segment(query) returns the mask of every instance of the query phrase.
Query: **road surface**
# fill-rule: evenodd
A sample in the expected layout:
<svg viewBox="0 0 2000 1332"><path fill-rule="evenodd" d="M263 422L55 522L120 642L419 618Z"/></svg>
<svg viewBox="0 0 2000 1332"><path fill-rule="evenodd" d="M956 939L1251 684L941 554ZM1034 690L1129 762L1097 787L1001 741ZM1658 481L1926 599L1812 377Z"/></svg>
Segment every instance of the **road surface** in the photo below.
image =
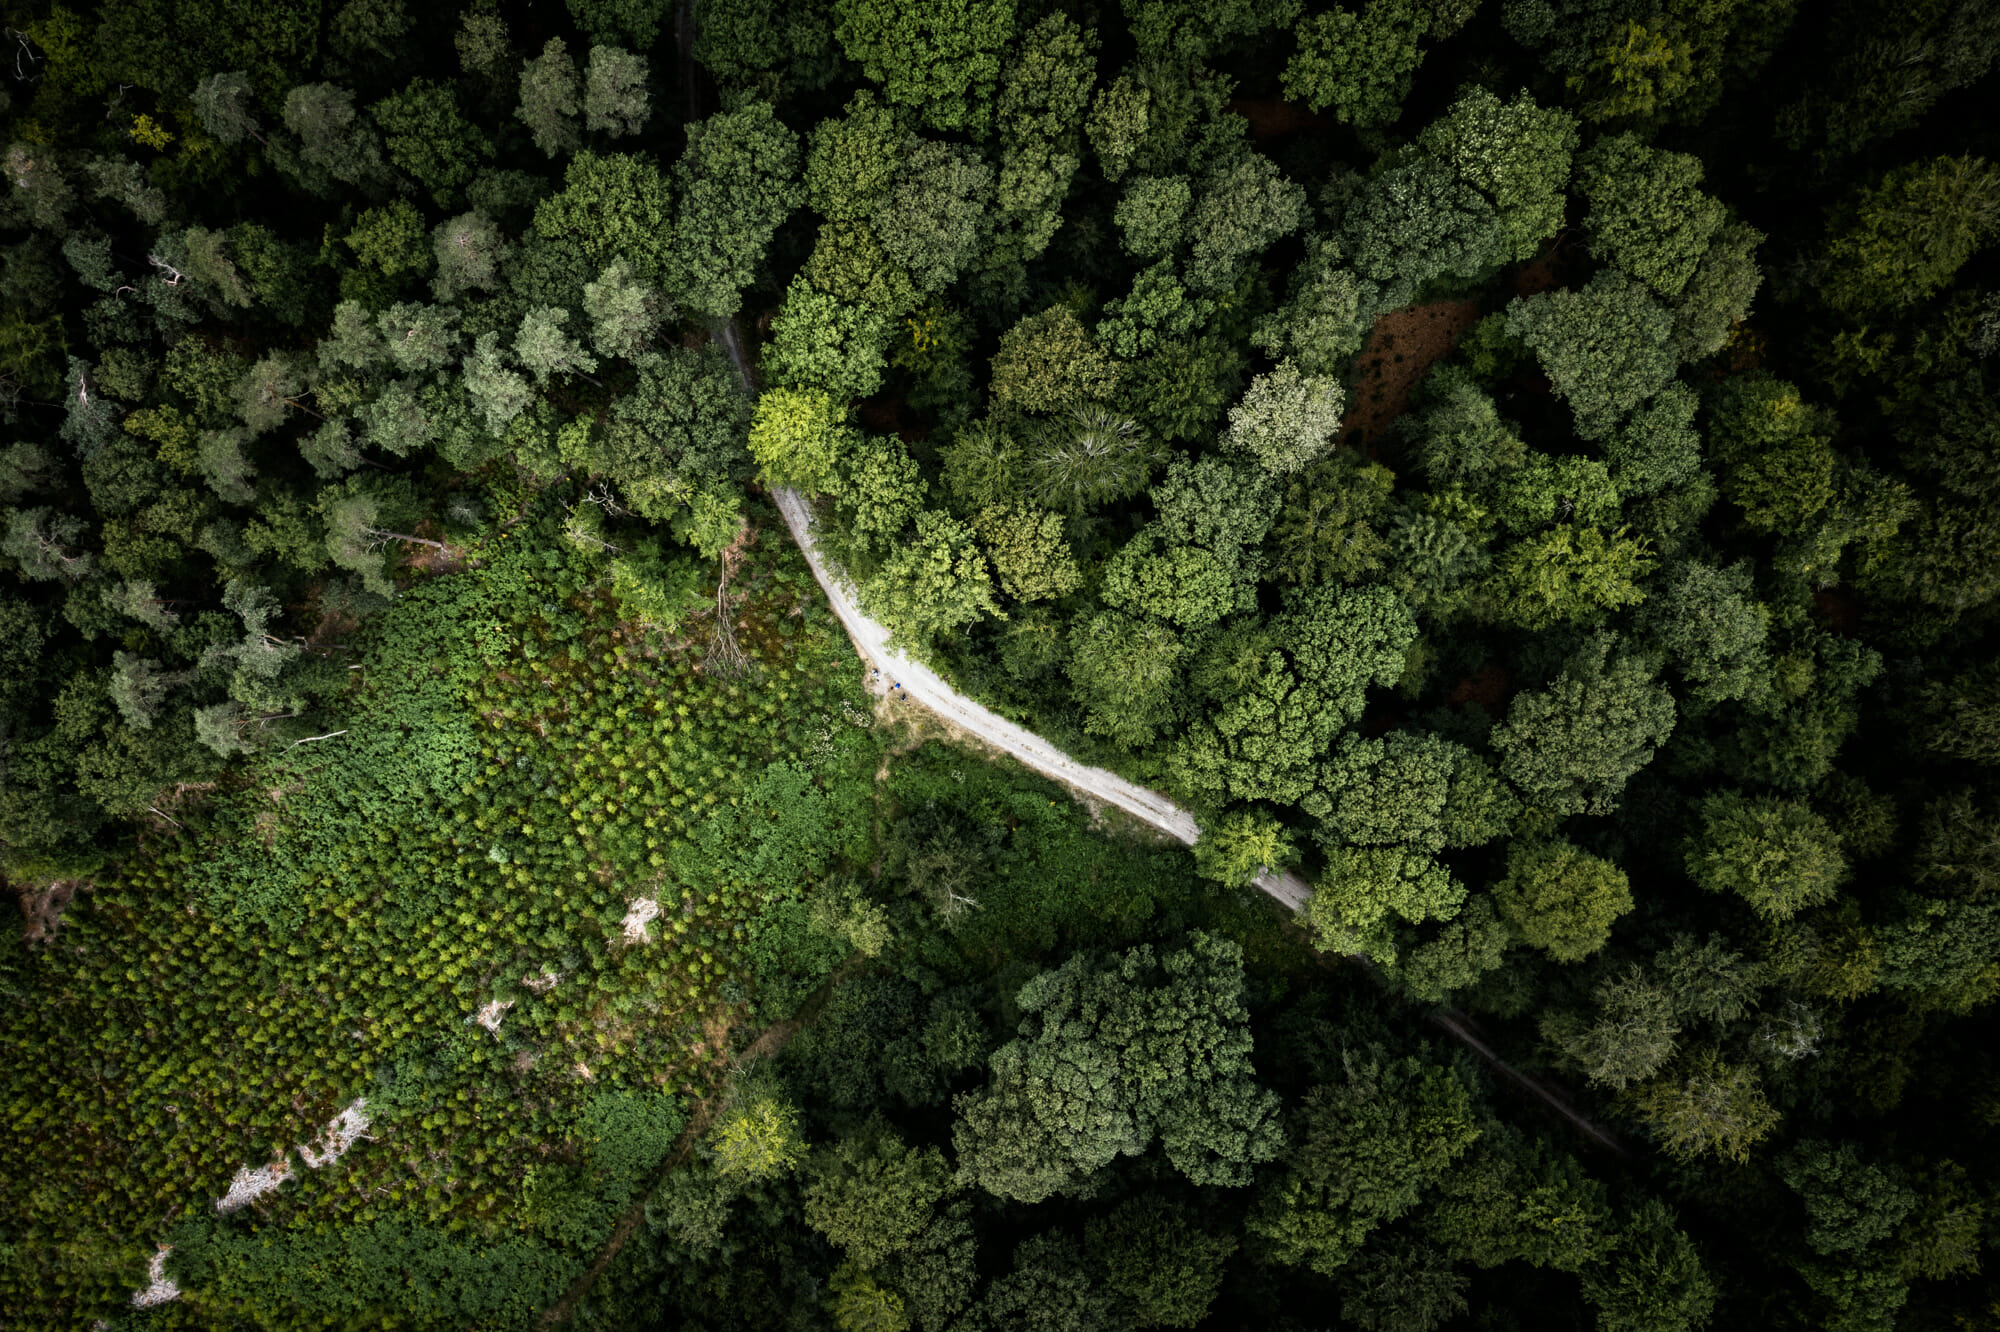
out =
<svg viewBox="0 0 2000 1332"><path fill-rule="evenodd" d="M891 645L887 628L865 614L855 602L850 586L822 560L811 530L811 510L803 497L787 487L774 490L777 506L826 595L864 660L902 693L955 726L1018 759L1022 764L1127 812L1191 846L1200 838L1200 826L1189 812L1163 796L1107 770L1081 764L1045 740L958 693L929 668ZM1255 885L1294 911L1303 907L1311 892L1309 885L1295 873L1260 875Z"/></svg>

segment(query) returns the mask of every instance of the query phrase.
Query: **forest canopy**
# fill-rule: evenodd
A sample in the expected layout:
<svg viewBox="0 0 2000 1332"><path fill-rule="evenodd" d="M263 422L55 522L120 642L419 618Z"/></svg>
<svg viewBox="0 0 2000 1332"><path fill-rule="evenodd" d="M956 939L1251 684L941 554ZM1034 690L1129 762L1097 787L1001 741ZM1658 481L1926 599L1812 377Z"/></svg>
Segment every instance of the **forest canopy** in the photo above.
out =
<svg viewBox="0 0 2000 1332"><path fill-rule="evenodd" d="M8 1326L837 1329L1946 1329L1990 1326L2000 1111L2000 520L2000 144L1993 141L2000 7L1989 0L1214 0L576 0L431 8L401 0L23 0L0 42L0 1105L0 1322ZM827 588L966 698L1184 811L1155 828L971 743L855 656Z"/></svg>

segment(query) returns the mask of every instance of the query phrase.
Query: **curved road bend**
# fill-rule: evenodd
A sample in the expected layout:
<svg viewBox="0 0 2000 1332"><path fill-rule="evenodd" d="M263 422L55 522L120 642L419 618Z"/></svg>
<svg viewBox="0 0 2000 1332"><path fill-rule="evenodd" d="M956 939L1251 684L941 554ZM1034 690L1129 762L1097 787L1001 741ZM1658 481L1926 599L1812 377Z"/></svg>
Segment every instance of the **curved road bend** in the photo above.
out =
<svg viewBox="0 0 2000 1332"><path fill-rule="evenodd" d="M861 656L902 692L949 722L1010 754L1029 767L1117 807L1193 846L1201 831L1191 814L1160 794L1129 781L1108 770L1083 765L1039 737L956 692L931 669L890 645L888 630L861 611L845 583L824 564L812 535L810 511L803 497L787 487L773 492L781 514ZM1294 911L1303 907L1312 890L1299 875L1288 873L1260 875L1255 884Z"/></svg>

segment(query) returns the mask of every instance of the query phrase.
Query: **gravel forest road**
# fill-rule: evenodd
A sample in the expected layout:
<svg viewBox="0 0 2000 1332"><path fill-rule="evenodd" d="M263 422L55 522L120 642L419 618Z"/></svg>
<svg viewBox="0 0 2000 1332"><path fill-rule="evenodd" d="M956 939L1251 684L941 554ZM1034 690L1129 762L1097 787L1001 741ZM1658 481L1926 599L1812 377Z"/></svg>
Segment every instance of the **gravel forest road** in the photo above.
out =
<svg viewBox="0 0 2000 1332"><path fill-rule="evenodd" d="M774 490L775 501L794 538L862 657L902 694L966 732L1007 753L1029 767L1129 813L1191 846L1200 838L1200 827L1190 813L1165 797L1103 769L1083 765L1043 739L958 693L932 670L891 645L887 628L865 614L855 602L850 588L822 561L811 531L811 510L802 496L786 487ZM1255 885L1294 911L1303 907L1312 890L1300 876L1289 872L1260 875Z"/></svg>

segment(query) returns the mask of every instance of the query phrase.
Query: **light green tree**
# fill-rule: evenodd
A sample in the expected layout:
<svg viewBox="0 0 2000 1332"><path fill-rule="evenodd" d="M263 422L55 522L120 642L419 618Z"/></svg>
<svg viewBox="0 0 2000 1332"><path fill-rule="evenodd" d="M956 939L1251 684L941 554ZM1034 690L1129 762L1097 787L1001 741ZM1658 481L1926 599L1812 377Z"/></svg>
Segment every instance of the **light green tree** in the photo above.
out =
<svg viewBox="0 0 2000 1332"><path fill-rule="evenodd" d="M1330 109L1338 121L1365 129L1388 125L1397 118L1424 55L1417 42L1430 24L1414 0L1366 0L1359 13L1339 7L1309 16L1297 28L1297 48L1284 69L1281 82L1287 100L1301 101L1314 111Z"/></svg>
<svg viewBox="0 0 2000 1332"><path fill-rule="evenodd" d="M1724 790L1705 797L1699 806L1701 828L1689 841L1684 857L1689 876L1706 891L1735 893L1766 919L1784 921L1803 909L1830 901L1850 873L1834 829L1817 813L1801 802L1773 796L1755 797Z"/></svg>
<svg viewBox="0 0 2000 1332"><path fill-rule="evenodd" d="M748 449L769 484L796 488L809 493L830 492L837 484L836 461L858 445L858 433L846 422L844 409L823 391L772 387L759 397L748 435Z"/></svg>
<svg viewBox="0 0 2000 1332"><path fill-rule="evenodd" d="M1262 810L1246 808L1226 812L1204 828L1194 850L1197 872L1210 879L1233 886L1247 885L1260 874L1282 869L1295 860L1297 854L1288 831L1276 817Z"/></svg>
<svg viewBox="0 0 2000 1332"><path fill-rule="evenodd" d="M1023 602L1063 597L1079 587L1083 579L1064 534L1061 516L1020 503L990 505L978 511L972 520L994 568L1001 588L1007 595Z"/></svg>
<svg viewBox="0 0 2000 1332"><path fill-rule="evenodd" d="M541 55L524 63L520 84L520 103L514 114L528 126L538 148L551 158L577 149L583 142L577 68L561 38L552 37L546 42Z"/></svg>
<svg viewBox="0 0 2000 1332"><path fill-rule="evenodd" d="M1641 657L1617 651L1616 637L1601 632L1589 640L1546 689L1517 694L1504 722L1493 730L1491 744L1502 754L1501 771L1531 806L1558 817L1579 813L1604 813L1613 808L1628 779L1650 762L1673 728L1677 713L1670 693L1654 681L1652 667Z"/></svg>
<svg viewBox="0 0 2000 1332"><path fill-rule="evenodd" d="M645 57L612 45L596 45L591 50L587 62L583 103L587 129L592 133L603 133L613 137L640 133L650 115L647 89L648 63Z"/></svg>
<svg viewBox="0 0 2000 1332"><path fill-rule="evenodd" d="M982 133L987 129L1002 70L1002 54L1015 31L1015 0L950 0L943 4L919 4L911 0L834 0L835 34L848 57L858 63L871 81L881 85L890 103L914 108L927 124L939 129Z"/></svg>
<svg viewBox="0 0 2000 1332"><path fill-rule="evenodd" d="M914 537L886 560L862 589L865 603L891 629L918 644L958 631L985 616L1005 619L994 599L992 576L970 528L944 511L926 509L916 516Z"/></svg>
<svg viewBox="0 0 2000 1332"><path fill-rule="evenodd" d="M1345 392L1338 379L1304 374L1293 361L1285 360L1272 371L1254 378L1240 403L1229 411L1229 426L1222 443L1226 449L1249 454L1272 473L1282 475L1299 471L1332 449L1345 409Z"/></svg>
<svg viewBox="0 0 2000 1332"><path fill-rule="evenodd" d="M1561 837L1545 841L1518 841L1509 848L1506 877L1493 886L1492 895L1501 915L1523 941L1565 964L1580 961L1601 949L1609 939L1611 925L1634 906L1627 875L1615 863L1587 853Z"/></svg>

